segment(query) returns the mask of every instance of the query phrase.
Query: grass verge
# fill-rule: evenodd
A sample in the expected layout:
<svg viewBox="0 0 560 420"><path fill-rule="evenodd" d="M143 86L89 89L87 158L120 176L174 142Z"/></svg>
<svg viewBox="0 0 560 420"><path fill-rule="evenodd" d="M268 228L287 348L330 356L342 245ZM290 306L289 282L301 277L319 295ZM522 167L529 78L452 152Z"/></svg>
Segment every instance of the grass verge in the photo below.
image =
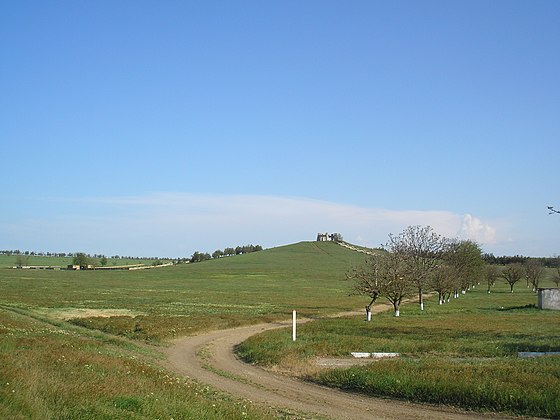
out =
<svg viewBox="0 0 560 420"><path fill-rule="evenodd" d="M560 312L538 310L534 305L536 295L523 289L512 294L498 286L496 294L475 290L463 297L441 306L430 300L426 309L421 313L413 303L404 307L400 318L393 318L389 312L379 314L369 323L360 318L324 319L299 326L297 342L291 341L291 331L285 330L270 331L251 338L237 347L238 354L246 361L262 365L329 386L371 395L455 406L469 410L490 411L553 418L560 418L560 356L554 356L532 359L517 359L517 351L560 351ZM354 351L367 352L399 352L403 356L399 359L381 360L362 367L341 368L325 370L314 366L313 360L317 357L348 357Z"/></svg>
<svg viewBox="0 0 560 420"><path fill-rule="evenodd" d="M13 311L0 308L0 418L21 419L68 418L91 419L122 419L187 418L214 419L218 418L247 419L275 418L274 414L247 401L238 401L187 378L176 377L158 367L145 356L139 356L137 352L132 352L130 346L117 340L107 341L89 335L87 331L81 333L74 327L54 326Z"/></svg>

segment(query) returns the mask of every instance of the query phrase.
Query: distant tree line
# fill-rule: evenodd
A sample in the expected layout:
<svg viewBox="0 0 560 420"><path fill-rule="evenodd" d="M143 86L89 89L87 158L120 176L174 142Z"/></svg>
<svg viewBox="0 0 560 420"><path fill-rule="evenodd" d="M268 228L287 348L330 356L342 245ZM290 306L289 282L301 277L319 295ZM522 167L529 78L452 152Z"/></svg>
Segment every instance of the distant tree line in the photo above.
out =
<svg viewBox="0 0 560 420"><path fill-rule="evenodd" d="M560 263L560 259L556 256L548 257L528 257L520 255L510 256L496 256L491 253L484 253L482 256L483 260L488 264L500 265L517 264L525 264L528 260L534 261L538 261L542 265L546 267L551 268L557 267Z"/></svg>
<svg viewBox="0 0 560 420"><path fill-rule="evenodd" d="M251 244L249 245L233 247L228 247L223 250L216 250L211 254L204 252L197 251L192 254L190 258L181 260L178 262L187 262L194 263L214 259L256 252L263 250L262 246L258 245L253 245Z"/></svg>
<svg viewBox="0 0 560 420"><path fill-rule="evenodd" d="M108 257L102 254L90 254L82 252L42 252L14 250L0 250L0 255L17 256L16 264L20 266L27 265L29 257L34 256L71 258L74 265L86 266L89 265L97 265L106 266L109 259L114 260L122 259L125 260L150 260L154 261L153 265L161 264L161 261L172 261L177 264L182 263L191 263L231 256L245 254L263 250L262 246L250 244L244 246L228 247L222 250L217 250L210 254L206 252L195 251L189 258L179 258L175 259L171 258L155 257L143 257L123 256L115 255Z"/></svg>
<svg viewBox="0 0 560 420"><path fill-rule="evenodd" d="M74 258L78 254L83 254L89 258L100 259L106 258L113 259L143 260L171 260L171 258L161 257L148 257L126 256L122 256L116 255L108 257L102 254L92 254L77 252L71 252L67 253L63 252L39 252L31 251L9 250L0 250L0 255L15 256L21 255L26 256L56 257L63 257Z"/></svg>

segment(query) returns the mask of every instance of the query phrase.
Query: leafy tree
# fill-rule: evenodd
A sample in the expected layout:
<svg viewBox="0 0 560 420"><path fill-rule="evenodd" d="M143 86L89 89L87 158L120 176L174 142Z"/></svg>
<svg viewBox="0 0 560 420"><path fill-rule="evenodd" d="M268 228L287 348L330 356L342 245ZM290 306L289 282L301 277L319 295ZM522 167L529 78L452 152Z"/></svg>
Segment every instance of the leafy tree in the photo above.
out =
<svg viewBox="0 0 560 420"><path fill-rule="evenodd" d="M83 252L79 252L74 255L73 260L73 265L81 266L79 267L82 268L87 268L88 265L90 265L90 260L88 256L84 253Z"/></svg>
<svg viewBox="0 0 560 420"><path fill-rule="evenodd" d="M429 282L430 274L437 268L439 259L442 255L445 248L445 239L434 232L430 226L423 227L419 226L410 226L397 236L389 235L389 240L386 246L389 252L398 254L404 263L407 277L417 287L419 300L420 309L424 310L423 292Z"/></svg>
<svg viewBox="0 0 560 420"><path fill-rule="evenodd" d="M217 250L212 253L212 258L214 259L221 258L223 256L223 252L221 250Z"/></svg>
<svg viewBox="0 0 560 420"><path fill-rule="evenodd" d="M469 240L448 240L445 247L445 251L442 258L452 267L456 280L462 291L466 291L473 285L478 282L481 276L484 265L481 248L476 242Z"/></svg>
<svg viewBox="0 0 560 420"><path fill-rule="evenodd" d="M211 259L211 258L210 254L206 253L202 253L198 251L196 251L196 252L192 254L190 261L192 263L200 262L203 261Z"/></svg>
<svg viewBox="0 0 560 420"><path fill-rule="evenodd" d="M26 266L28 265L29 257L21 254L18 254L16 257L16 263L17 267L21 267Z"/></svg>
<svg viewBox="0 0 560 420"><path fill-rule="evenodd" d="M502 277L505 279L506 283L510 285L511 294L513 292L515 282L516 283L523 277L524 273L524 269L522 265L518 263L513 263L508 265L507 265L505 269L502 273Z"/></svg>
<svg viewBox="0 0 560 420"><path fill-rule="evenodd" d="M339 233L333 233L331 236L332 241L337 242L342 242L343 240L343 238L341 234Z"/></svg>

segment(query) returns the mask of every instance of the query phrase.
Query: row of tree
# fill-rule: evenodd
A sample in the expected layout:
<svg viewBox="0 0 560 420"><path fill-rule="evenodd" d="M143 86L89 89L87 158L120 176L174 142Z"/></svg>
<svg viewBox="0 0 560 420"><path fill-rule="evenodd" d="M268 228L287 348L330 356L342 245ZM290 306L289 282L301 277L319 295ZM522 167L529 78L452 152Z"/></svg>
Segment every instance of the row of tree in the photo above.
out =
<svg viewBox="0 0 560 420"><path fill-rule="evenodd" d="M228 247L223 250L217 250L210 254L206 252L201 252L197 251L193 253L189 259L183 259L178 262L188 262L193 263L230 256L239 255L261 251L263 250L262 246L258 245L253 245L251 244L249 245L233 247Z"/></svg>
<svg viewBox="0 0 560 420"><path fill-rule="evenodd" d="M480 247L477 243L470 240L449 239L436 234L431 227L411 226L398 235L389 234L389 239L383 250L367 258L364 265L349 270L345 277L353 283L353 294L366 295L372 300L366 308L369 317L370 306L380 297L385 297L393 304L395 316L399 316L399 307L404 299L417 292L420 309L424 309L423 295L426 291L437 292L440 305L450 301L451 296L456 297L465 293L485 278L488 285L488 294L497 280L501 278L510 286L512 292L516 283L523 279L536 291L544 275L545 265L543 261L533 258L524 259L523 263L515 262L507 264L503 267L493 264L486 264ZM555 266L554 283L560 285L560 264Z"/></svg>
<svg viewBox="0 0 560 420"><path fill-rule="evenodd" d="M543 278L545 274L545 266L540 259L527 259L522 263L514 263L508 264L501 270L495 265L488 265L486 268L486 277L488 288L488 293L490 293L491 287L494 286L496 279L503 278L510 287L512 294L514 290L514 285L525 278L527 288L531 287L534 293L537 291L540 282ZM558 288L560 284L560 266L554 266L554 272L552 280Z"/></svg>
<svg viewBox="0 0 560 420"><path fill-rule="evenodd" d="M544 257L528 257L520 255L510 256L495 256L491 253L484 253L482 257L486 263L490 264L503 265L514 264L512 263L524 264L528 261L537 260L542 266L553 268L560 267L560 256Z"/></svg>
<svg viewBox="0 0 560 420"><path fill-rule="evenodd" d="M169 260L169 258L153 257L144 257L126 256L122 256L116 255L108 257L103 254L94 254L92 255L87 253L75 252L76 253L71 252L67 253L63 252L58 253L44 252L27 251L13 250L0 250L0 255L15 256L23 256L27 257L34 256L59 257L66 258L64 257L72 258L79 254L85 254L88 258L99 259L105 258L116 259L143 260Z"/></svg>

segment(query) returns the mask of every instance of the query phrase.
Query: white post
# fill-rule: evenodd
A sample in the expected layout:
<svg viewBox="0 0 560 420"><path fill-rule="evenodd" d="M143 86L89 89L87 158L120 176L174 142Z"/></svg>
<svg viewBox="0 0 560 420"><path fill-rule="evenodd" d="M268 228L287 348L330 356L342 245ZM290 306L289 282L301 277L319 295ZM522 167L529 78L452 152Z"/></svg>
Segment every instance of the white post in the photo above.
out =
<svg viewBox="0 0 560 420"><path fill-rule="evenodd" d="M296 341L296 310L293 310L292 322L293 326L293 333L292 335L293 341Z"/></svg>

